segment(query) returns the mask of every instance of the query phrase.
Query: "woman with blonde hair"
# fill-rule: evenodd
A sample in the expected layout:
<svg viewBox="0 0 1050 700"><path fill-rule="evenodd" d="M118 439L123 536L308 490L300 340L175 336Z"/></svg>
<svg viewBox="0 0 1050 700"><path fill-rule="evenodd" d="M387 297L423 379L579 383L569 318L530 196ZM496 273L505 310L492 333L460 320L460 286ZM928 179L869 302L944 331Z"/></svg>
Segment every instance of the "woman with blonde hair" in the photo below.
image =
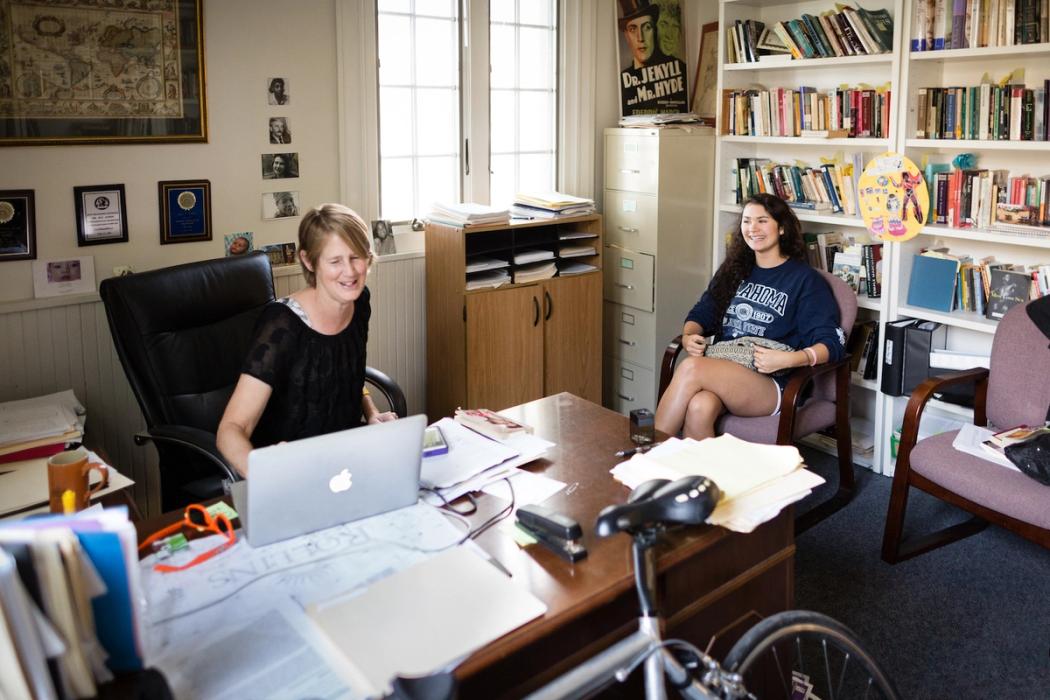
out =
<svg viewBox="0 0 1050 700"><path fill-rule="evenodd" d="M217 430L217 445L224 456L242 475L247 476L248 452L257 447L319 435L396 418L395 413L379 413L364 389L366 347L370 314L370 294L365 282L373 260L368 227L357 213L340 204L324 204L305 213L299 227L299 254L307 287L267 305L256 323L255 335L239 379Z"/></svg>

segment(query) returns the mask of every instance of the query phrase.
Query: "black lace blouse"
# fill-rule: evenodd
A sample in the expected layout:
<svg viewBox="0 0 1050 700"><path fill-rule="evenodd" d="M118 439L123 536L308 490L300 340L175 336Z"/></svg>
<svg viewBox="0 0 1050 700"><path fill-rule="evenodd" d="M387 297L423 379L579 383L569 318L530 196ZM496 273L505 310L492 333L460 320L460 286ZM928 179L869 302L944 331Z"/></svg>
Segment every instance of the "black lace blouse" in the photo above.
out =
<svg viewBox="0 0 1050 700"><path fill-rule="evenodd" d="M265 307L256 324L254 339L242 371L270 385L273 391L251 439L253 446L258 447L324 434L362 425L362 392L365 374L367 337L370 314L370 293L366 287L355 303L354 315L348 327L336 335L326 335L313 330L284 303L274 302Z"/></svg>

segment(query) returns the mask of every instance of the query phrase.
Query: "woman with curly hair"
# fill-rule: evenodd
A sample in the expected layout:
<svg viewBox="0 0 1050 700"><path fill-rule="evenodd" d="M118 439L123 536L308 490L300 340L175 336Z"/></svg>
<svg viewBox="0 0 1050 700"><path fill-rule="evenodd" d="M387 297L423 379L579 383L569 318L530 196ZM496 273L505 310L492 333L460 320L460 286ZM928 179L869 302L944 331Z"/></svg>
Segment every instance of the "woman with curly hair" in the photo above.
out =
<svg viewBox="0 0 1050 700"><path fill-rule="evenodd" d="M725 410L740 416L778 415L788 368L834 361L844 354L845 335L839 325L839 310L827 281L804 261L804 245L798 220L785 201L771 194L756 194L744 204L738 234L733 236L726 258L713 277L708 289L688 314L682 332L682 347L689 355L679 365L657 408L655 428L669 434L701 439L715 435L715 423ZM709 334L719 341L754 335L798 349L790 351L754 346L754 370L731 361L704 356Z"/></svg>

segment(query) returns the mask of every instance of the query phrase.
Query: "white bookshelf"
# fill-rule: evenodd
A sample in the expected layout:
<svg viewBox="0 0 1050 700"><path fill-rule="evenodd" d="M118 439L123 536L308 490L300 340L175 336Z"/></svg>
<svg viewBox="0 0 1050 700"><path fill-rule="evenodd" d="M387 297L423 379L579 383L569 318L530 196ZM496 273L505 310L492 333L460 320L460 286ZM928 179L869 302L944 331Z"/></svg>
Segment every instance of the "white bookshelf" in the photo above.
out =
<svg viewBox="0 0 1050 700"><path fill-rule="evenodd" d="M843 85L876 87L887 86L892 92L887 138L854 138L772 137L720 135L716 145L714 233L712 255L714 269L723 261L726 232L738 222L742 207L735 202L731 172L738 158L768 158L777 162L802 161L809 165L820 165L820 159L842 155L848 163L851 153L862 152L866 159L897 148L899 108L891 106L900 100L899 73L904 40L902 13L903 0L871 0L862 4L868 10L887 9L894 19L893 52L886 54L850 57L801 59L785 62L726 63L726 28L733 26L735 20L758 19L770 27L773 22L799 18L804 13L816 15L836 8L831 0L720 0L719 12L718 124L721 129L721 97L723 90L748 88L760 85L766 88L810 86L822 91ZM888 432L882 424L884 414L878 380L864 380L854 375L851 382L852 412L861 424L872 427L876 438L874 456L855 455L855 462L880 472L883 445L877 436ZM861 217L795 209L804 231L816 233L838 231L848 235L865 228ZM858 297L858 320L878 320L881 326L888 316L889 302L887 275L891 267L892 246L884 247L883 297L871 300L864 295Z"/></svg>
<svg viewBox="0 0 1050 700"><path fill-rule="evenodd" d="M941 140L915 138L918 88L978 85L986 74L994 83L1019 68L1023 69L1027 87L1041 87L1043 79L1050 78L1050 44L1043 44L911 52L908 40L900 43L900 90L897 143L903 144L903 152L921 168L924 157L947 163L960 153L974 153L978 169L1008 169L1012 175L1049 175L1050 141ZM1028 230L1022 232L928 225L911 241L891 244L895 250L884 278L884 293L889 304L888 319L912 317L947 325L947 349L989 354L997 323L973 312L956 311L947 313L907 305L912 259L923 247L948 247L953 254L972 256L976 260L993 255L997 261L1029 264L1050 261L1050 231ZM889 441L892 430L901 424L908 397L883 397L883 416L882 446L875 451L883 456L882 473L892 473L893 465L889 457ZM972 421L972 410L933 400L927 410L942 427L955 423ZM911 37L912 6L916 0L906 0L897 30L903 30L903 37Z"/></svg>

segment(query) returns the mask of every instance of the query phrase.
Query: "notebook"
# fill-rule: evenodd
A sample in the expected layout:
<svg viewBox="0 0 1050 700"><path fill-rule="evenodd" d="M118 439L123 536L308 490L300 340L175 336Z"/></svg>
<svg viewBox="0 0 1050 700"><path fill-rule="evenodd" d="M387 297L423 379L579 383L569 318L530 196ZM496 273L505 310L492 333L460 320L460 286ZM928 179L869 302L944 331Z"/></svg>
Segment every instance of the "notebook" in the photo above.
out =
<svg viewBox="0 0 1050 700"><path fill-rule="evenodd" d="M417 502L424 430L427 422L423 414L253 450L249 455L249 479L231 484L231 494L248 542L256 547L411 505Z"/></svg>

